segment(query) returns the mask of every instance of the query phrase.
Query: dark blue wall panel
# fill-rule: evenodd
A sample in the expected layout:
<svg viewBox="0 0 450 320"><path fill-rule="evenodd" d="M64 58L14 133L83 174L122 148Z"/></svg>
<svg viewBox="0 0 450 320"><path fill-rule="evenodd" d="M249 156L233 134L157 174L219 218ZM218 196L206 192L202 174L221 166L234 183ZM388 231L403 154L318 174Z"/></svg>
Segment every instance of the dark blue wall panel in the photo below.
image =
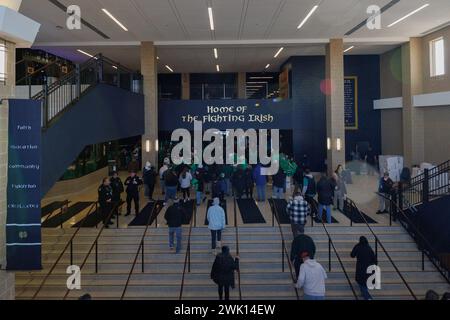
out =
<svg viewBox="0 0 450 320"><path fill-rule="evenodd" d="M128 137L142 135L144 131L144 95L135 94L109 85L99 84L90 91L77 103L65 112L50 128L43 132L42 143L42 195L44 196L72 162L79 154L85 146Z"/></svg>
<svg viewBox="0 0 450 320"><path fill-rule="evenodd" d="M305 153L308 157L310 166L315 171L321 171L325 170L326 148L326 97L321 90L321 84L325 77L325 56L302 56L289 59L287 63L291 65L292 71L292 91L294 142L294 153L297 160L301 159ZM369 55L362 56L346 56L344 61L345 65L345 76L358 76L359 130L346 130L346 148L348 160L351 151L359 141L369 141L377 152L381 152L380 113L373 110L373 100L380 98L380 91L379 56Z"/></svg>

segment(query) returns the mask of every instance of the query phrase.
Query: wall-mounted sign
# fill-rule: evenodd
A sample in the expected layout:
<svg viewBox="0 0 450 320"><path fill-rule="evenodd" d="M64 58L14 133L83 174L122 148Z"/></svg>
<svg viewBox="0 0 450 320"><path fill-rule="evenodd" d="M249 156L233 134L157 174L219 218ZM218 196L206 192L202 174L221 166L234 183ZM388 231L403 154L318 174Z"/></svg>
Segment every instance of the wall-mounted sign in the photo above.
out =
<svg viewBox="0 0 450 320"><path fill-rule="evenodd" d="M27 67L27 74L33 74L35 70L34 67Z"/></svg>
<svg viewBox="0 0 450 320"><path fill-rule="evenodd" d="M33 100L17 100L11 99L9 103L9 125L8 162L7 203L7 222L6 226L7 254L7 269L20 271L41 269L41 210L40 206L41 194L40 190L41 180L41 102Z"/></svg>
<svg viewBox="0 0 450 320"><path fill-rule="evenodd" d="M292 104L290 100L284 100L277 102L270 100L211 100L207 101L199 100L188 100L184 101L176 100L163 100L159 102L159 130L171 131L179 128L194 129L194 121L201 121L205 129L213 128L222 130L240 128L245 129L249 128L260 129L292 129Z"/></svg>
<svg viewBox="0 0 450 320"><path fill-rule="evenodd" d="M358 116L358 77L353 76L349 76L344 78L344 108L345 126L346 130L358 130L359 121Z"/></svg>
<svg viewBox="0 0 450 320"><path fill-rule="evenodd" d="M62 73L67 74L68 72L68 67L66 66L62 66L61 69Z"/></svg>

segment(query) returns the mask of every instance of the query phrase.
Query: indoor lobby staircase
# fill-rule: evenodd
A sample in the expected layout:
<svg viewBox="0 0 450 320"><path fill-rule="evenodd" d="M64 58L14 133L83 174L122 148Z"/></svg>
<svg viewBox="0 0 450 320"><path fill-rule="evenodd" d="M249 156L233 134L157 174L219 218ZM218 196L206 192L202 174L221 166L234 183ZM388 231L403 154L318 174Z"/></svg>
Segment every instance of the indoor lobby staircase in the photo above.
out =
<svg viewBox="0 0 450 320"><path fill-rule="evenodd" d="M66 282L68 275L65 270L70 263L70 250L66 251L56 267L36 294L49 270L74 233L75 229L43 229L43 270L36 272L22 272L16 274L16 299L63 299L67 292L67 299L76 299L87 292L95 299L138 299L173 299L194 300L217 299L217 288L210 278L210 272L214 259L210 249L210 235L207 227L192 227L189 251L187 245L190 228L185 226L182 252L176 255L168 249L167 228L156 228L150 226L144 238L144 265L141 264L142 252L137 254L144 228L104 229L98 240L97 254L98 274L95 270L96 253L92 251L81 273L81 290L67 291ZM223 244L229 246L234 256L239 248L240 264L240 274L236 275L236 287L231 293L231 300L272 299L295 300L296 296L288 264L285 259L284 273L282 263L283 257L281 232L278 227L230 227L225 231ZM366 226L331 226L327 228L342 262L342 266L334 253L329 247L328 237L322 226L306 227L306 233L314 239L317 247L316 258L328 272L327 289L327 299L355 299L342 267L346 270L359 299L359 291L354 279L355 260L350 257L350 252L361 235L365 235L375 250L374 240ZM424 271L422 271L422 255L414 242L401 226L372 226L373 230L418 299L423 299L427 290L432 289L441 294L450 291L450 287L440 274L428 260L424 261ZM371 291L375 299L414 299L384 253L378 249L379 265L381 269L382 290ZM73 264L81 264L87 253L94 243L99 231L94 228L80 229L73 242ZM291 234L289 226L280 227L286 239L286 247L290 251ZM136 263L133 274L129 277L135 259Z"/></svg>
<svg viewBox="0 0 450 320"><path fill-rule="evenodd" d="M41 193L43 197L78 156L86 146L104 142L142 135L144 131L144 97L140 91L137 74L102 55L98 54L52 83L48 82L43 85L33 85L36 77L46 73L46 68L53 68L52 64L39 69L19 81L16 90L17 98L36 100L41 101L42 119L42 159L41 170L42 180Z"/></svg>

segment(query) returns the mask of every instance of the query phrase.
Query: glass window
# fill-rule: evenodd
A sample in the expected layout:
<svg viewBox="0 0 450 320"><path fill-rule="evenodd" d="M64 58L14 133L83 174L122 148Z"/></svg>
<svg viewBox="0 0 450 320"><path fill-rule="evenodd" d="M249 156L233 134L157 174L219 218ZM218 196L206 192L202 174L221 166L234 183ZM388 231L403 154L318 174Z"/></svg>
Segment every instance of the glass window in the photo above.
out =
<svg viewBox="0 0 450 320"><path fill-rule="evenodd" d="M0 43L0 82L6 83L7 73L7 49L5 44L4 43Z"/></svg>
<svg viewBox="0 0 450 320"><path fill-rule="evenodd" d="M445 73L445 57L444 40L443 37L430 41L430 61L431 75L432 77L444 75Z"/></svg>

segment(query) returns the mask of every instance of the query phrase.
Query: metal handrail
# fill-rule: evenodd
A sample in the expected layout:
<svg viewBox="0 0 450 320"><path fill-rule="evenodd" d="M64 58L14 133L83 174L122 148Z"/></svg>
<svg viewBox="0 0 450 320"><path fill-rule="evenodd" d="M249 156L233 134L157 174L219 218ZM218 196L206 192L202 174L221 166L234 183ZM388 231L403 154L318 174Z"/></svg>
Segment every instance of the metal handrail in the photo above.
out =
<svg viewBox="0 0 450 320"><path fill-rule="evenodd" d="M150 223L155 212L160 205L158 202L155 202L155 205L150 215L149 216L147 223L141 238L139 246L137 251L130 271L127 278L120 300L123 300L125 296L130 281L140 253L141 253L142 265L142 273L144 273L144 266L145 262L144 259L145 258L144 251L144 241L148 230L150 226Z"/></svg>
<svg viewBox="0 0 450 320"><path fill-rule="evenodd" d="M328 247L329 253L329 272L331 272L331 248L333 248L333 250L343 271L347 281L352 291L355 300L358 300L358 295L357 295L349 276L346 270L338 252L336 248L329 232L324 222L322 220L321 223L325 231L328 238L328 243L329 249ZM311 201L314 205L314 209L317 211L319 209L315 200Z"/></svg>
<svg viewBox="0 0 450 320"><path fill-rule="evenodd" d="M234 219L236 248L236 254L239 258L239 267L237 268L238 284L239 296L239 300L242 300L241 280L240 265L240 257L239 240L239 236L237 218L237 212L236 197L233 197L234 201Z"/></svg>
<svg viewBox="0 0 450 320"><path fill-rule="evenodd" d="M271 202L271 206L273 209L279 229L282 241L282 271L284 274L285 270L285 259L287 260L290 273L293 283L296 283L297 281L294 268L292 265L288 252L284 235L280 221L279 214L277 209L273 202ZM301 299L300 298L299 292L297 287L294 286L294 288L297 300Z"/></svg>
<svg viewBox="0 0 450 320"><path fill-rule="evenodd" d="M87 262L88 259L93 249L95 248L95 272L98 273L98 241L102 234L107 224L103 224L102 228L99 231L95 239L87 253L82 263L79 267L80 273L83 268ZM124 202L120 202L113 206L113 207L108 215L105 219L104 221L109 222L116 209L119 211L124 204ZM71 265L73 265L73 244L71 241L71 247L70 245L71 251ZM68 289L65 294L63 298L63 300L65 300L71 290L69 289Z"/></svg>
<svg viewBox="0 0 450 320"><path fill-rule="evenodd" d="M32 298L32 300L36 299L37 296L52 273L65 253L68 248L73 244L73 241L84 224L88 216L89 216L94 212L96 212L98 208L98 202L94 202L89 209L88 212L82 220L80 224L76 230L75 231L71 238L67 243L63 250L44 278L37 290L34 294ZM92 211L92 209L96 209L93 212Z"/></svg>
<svg viewBox="0 0 450 320"><path fill-rule="evenodd" d="M357 213L361 216L365 223L367 227L370 231L374 238L375 237L377 248L379 244L385 254L404 284L407 288L414 300L418 300L417 296L416 296L411 288L407 282L394 262L390 256L382 243L369 224L365 218L361 213L355 203L351 199L347 197L346 201L349 203L352 208L356 210Z"/></svg>
<svg viewBox="0 0 450 320"><path fill-rule="evenodd" d="M186 269L188 269L188 273L192 272L191 271L191 237L194 219L196 217L197 213L197 208L196 203L197 202L193 201L193 213L194 217L191 217L191 218L188 237L188 241L185 258L182 279L180 289L179 300L182 300L182 296L183 294L185 281Z"/></svg>
<svg viewBox="0 0 450 320"><path fill-rule="evenodd" d="M64 200L62 205L59 207L60 213L61 214L62 214L63 208L67 206L68 208L69 200L65 199L67 200ZM58 208L54 210L48 215L47 216L44 220L43 223L47 222L53 215L58 209Z"/></svg>
<svg viewBox="0 0 450 320"><path fill-rule="evenodd" d="M59 60L55 60L55 61L49 63L39 68L32 73L25 76L16 81L16 85L20 85L21 82L25 80L30 79L37 74L51 66L60 62Z"/></svg>
<svg viewBox="0 0 450 320"><path fill-rule="evenodd" d="M422 268L424 271L424 255L428 255L427 256L431 262L444 278L449 285L450 283L450 270L446 270L447 274L442 269L434 260L439 256L435 249L430 243L427 238L423 235L407 215L405 211L394 201L388 197L380 193L376 193L380 196L384 198L389 200L396 208L401 214L403 218L407 220L408 226L414 228L415 235L419 236L422 243L427 246L427 251L423 248L421 249L422 253ZM399 223L402 223L401 218Z"/></svg>

